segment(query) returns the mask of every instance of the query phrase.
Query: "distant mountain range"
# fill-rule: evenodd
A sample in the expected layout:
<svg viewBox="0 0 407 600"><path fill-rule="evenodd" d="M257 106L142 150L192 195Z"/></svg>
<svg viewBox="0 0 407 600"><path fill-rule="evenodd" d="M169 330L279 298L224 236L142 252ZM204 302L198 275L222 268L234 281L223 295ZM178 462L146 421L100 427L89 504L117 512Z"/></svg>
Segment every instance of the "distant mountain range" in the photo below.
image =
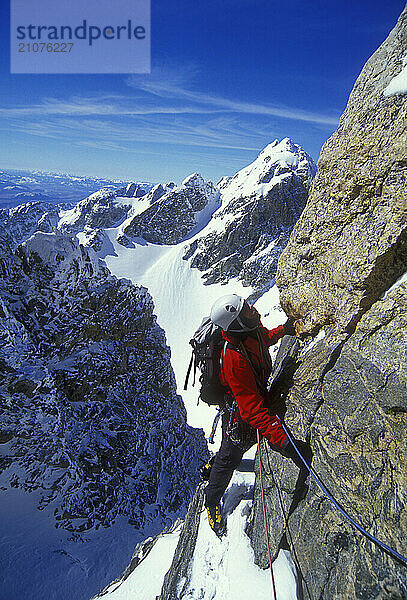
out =
<svg viewBox="0 0 407 600"><path fill-rule="evenodd" d="M17 206L27 202L40 201L55 203L76 203L99 189L109 187L113 190L119 186L125 186L128 182L118 179L108 179L95 177L47 172L4 169L0 169L0 208L5 208ZM138 183L147 191L151 188L152 184L145 182Z"/></svg>

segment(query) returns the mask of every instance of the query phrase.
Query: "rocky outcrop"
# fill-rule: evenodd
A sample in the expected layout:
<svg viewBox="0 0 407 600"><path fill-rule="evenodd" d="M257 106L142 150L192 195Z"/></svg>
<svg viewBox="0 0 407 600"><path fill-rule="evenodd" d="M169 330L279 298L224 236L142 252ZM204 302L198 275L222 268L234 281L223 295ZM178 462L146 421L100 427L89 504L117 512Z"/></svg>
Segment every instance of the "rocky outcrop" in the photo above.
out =
<svg viewBox="0 0 407 600"><path fill-rule="evenodd" d="M188 586L191 567L191 562L195 549L204 497L204 489L205 485L202 481L197 488L188 510L171 566L165 576L162 588L161 593L157 600L178 600L185 592Z"/></svg>
<svg viewBox="0 0 407 600"><path fill-rule="evenodd" d="M58 228L65 233L75 233L85 230L97 230L116 226L126 218L128 212L138 198L142 197L146 192L134 184L129 184L126 189L122 188L114 190L110 188L103 188L86 198L77 203L72 209L61 212Z"/></svg>
<svg viewBox="0 0 407 600"><path fill-rule="evenodd" d="M296 436L310 441L314 456L313 467L329 491L349 514L370 533L403 555L407 556L406 462L407 450L407 373L406 180L407 171L406 116L406 95L385 96L383 92L401 67L401 59L407 52L407 8L389 37L367 63L356 83L337 131L324 146L308 203L279 262L277 280L281 290L281 302L286 311L297 319L296 327L299 334L320 333L315 343L305 341L287 398L286 421ZM263 448L262 456L267 470L265 481L268 509L275 517L269 531L273 550L287 543L294 549L306 599L401 600L407 598L406 567L366 539L346 521L311 479L304 485L295 466ZM267 565L259 493L256 489L251 535L257 563Z"/></svg>
<svg viewBox="0 0 407 600"><path fill-rule="evenodd" d="M133 286L128 280L113 278L91 250L79 245L78 241L58 233L51 234L37 233L11 253L10 238L3 236L0 254L0 370L3 378L0 385L2 423L0 440L3 444L1 460L2 494L11 486L30 492L40 491L40 508L50 505L58 525L75 533L112 524L118 516L124 516L139 529L155 520L160 523L184 513L195 485L198 461L206 451L203 433L188 426L184 406L177 393L164 333L156 323L152 300L146 289Z"/></svg>
<svg viewBox="0 0 407 600"><path fill-rule="evenodd" d="M141 197L146 194L147 190L139 184L138 184L134 182L130 182L126 187L125 192L123 195L127 197Z"/></svg>
<svg viewBox="0 0 407 600"><path fill-rule="evenodd" d="M277 277L283 309L297 317L297 332L312 332L329 322L336 323L344 330L351 331L360 317L405 270L407 262L407 130L407 104L405 95L386 96L384 92L389 83L401 70L403 57L407 51L407 14L404 10L397 26L382 45L366 64L355 85L337 131L324 145L307 205L279 262Z"/></svg>
<svg viewBox="0 0 407 600"><path fill-rule="evenodd" d="M43 202L29 202L13 208L5 209L0 210L0 225L10 238L10 244L13 249L37 231L47 232L51 232L57 228L59 217L59 212L67 206Z"/></svg>
<svg viewBox="0 0 407 600"><path fill-rule="evenodd" d="M154 187L143 199L143 211L135 210L130 212L118 236L118 241L124 245L129 245L132 238L142 237L146 241L158 244L175 244L181 241L199 225L200 220L208 218L217 207L218 192L211 182L205 182L198 173L194 173L185 179L178 188L171 183L165 186L159 185Z"/></svg>
<svg viewBox="0 0 407 600"><path fill-rule="evenodd" d="M278 259L288 240L291 230L301 213L306 203L309 185L315 173L315 166L312 160L299 145L286 138L280 142L276 140L265 148L259 155L255 161L231 177L222 179L219 184L222 200L222 205L201 237L193 241L184 258L192 257L191 265L205 272L204 277L206 283L227 282L230 278L239 276L246 285L251 285L262 291L269 288L275 274Z"/></svg>

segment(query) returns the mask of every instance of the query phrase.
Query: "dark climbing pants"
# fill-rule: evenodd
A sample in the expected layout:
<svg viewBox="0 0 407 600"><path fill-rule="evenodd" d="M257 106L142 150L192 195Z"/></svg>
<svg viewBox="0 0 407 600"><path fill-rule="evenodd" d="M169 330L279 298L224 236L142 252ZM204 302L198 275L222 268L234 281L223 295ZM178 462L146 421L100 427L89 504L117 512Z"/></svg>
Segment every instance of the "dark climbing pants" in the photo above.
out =
<svg viewBox="0 0 407 600"><path fill-rule="evenodd" d="M222 497L228 486L234 471L238 467L242 460L243 454L248 450L256 443L255 430L253 430L253 436L252 440L248 440L243 447L238 446L232 443L226 433L228 418L224 416L222 420L222 440L220 448L213 463L208 484L205 489L205 505L215 505L219 504Z"/></svg>

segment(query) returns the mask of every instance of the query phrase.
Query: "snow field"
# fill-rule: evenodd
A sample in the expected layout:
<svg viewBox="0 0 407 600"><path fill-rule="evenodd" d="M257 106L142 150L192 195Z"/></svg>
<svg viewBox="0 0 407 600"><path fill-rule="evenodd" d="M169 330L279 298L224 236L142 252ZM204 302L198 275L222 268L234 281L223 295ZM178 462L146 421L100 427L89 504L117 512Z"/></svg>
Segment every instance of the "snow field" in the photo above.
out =
<svg viewBox="0 0 407 600"><path fill-rule="evenodd" d="M190 568L190 580L187 587L183 592L183 581L179 585L179 600L247 600L251 597L261 600L272 600L271 574L269 569L263 570L255 565L253 551L245 531L251 508L254 480L254 472L240 472L236 470L224 498L224 511L227 516L227 532L220 540L210 528L207 519L206 510L202 511L194 555ZM126 580L112 583L102 597L111 600L155 600L160 591L165 575L171 564L181 530L181 525L174 532L160 536L151 550ZM296 571L289 552L281 550L273 565L273 569L277 593L277 600L296 600ZM255 454L256 446L245 454L244 460L252 464Z"/></svg>
<svg viewBox="0 0 407 600"><path fill-rule="evenodd" d="M392 79L388 85L383 92L385 96L390 96L400 94L407 94L407 54L403 59L403 67L400 73Z"/></svg>
<svg viewBox="0 0 407 600"><path fill-rule="evenodd" d="M224 498L224 509L227 515L227 534L220 539L215 536L207 521L206 510L202 514L194 557L191 568L191 577L187 590L180 596L180 600L247 600L253 596L258 600L271 600L273 596L270 569L263 570L254 564L254 554L245 531L251 508L254 482L254 473L244 473L236 471ZM281 550L273 565L273 570L276 584L277 600L296 600L296 572L289 553ZM245 458L254 457L255 447L245 454Z"/></svg>
<svg viewBox="0 0 407 600"><path fill-rule="evenodd" d="M112 583L103 595L103 598L114 600L155 600L160 593L164 577L170 567L172 560L179 538L182 526L181 525L173 532L160 536L151 550L134 571L130 574L128 578L122 581Z"/></svg>

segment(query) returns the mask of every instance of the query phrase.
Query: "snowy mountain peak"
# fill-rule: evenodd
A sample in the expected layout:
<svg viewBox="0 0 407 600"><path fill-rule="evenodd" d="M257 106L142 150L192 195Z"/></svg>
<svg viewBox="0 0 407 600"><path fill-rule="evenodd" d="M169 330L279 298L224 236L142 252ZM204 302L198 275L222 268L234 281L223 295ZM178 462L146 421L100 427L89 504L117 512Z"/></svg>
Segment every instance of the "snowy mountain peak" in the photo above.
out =
<svg viewBox="0 0 407 600"><path fill-rule="evenodd" d="M184 179L181 185L181 189L183 188L199 194L203 195L208 198L209 202L213 196L213 195L217 193L217 190L213 183L210 181L205 182L204 178L200 174L196 172L190 175Z"/></svg>
<svg viewBox="0 0 407 600"><path fill-rule="evenodd" d="M95 229L114 226L121 222L126 216L130 208L137 205L142 197L146 194L146 190L135 183L131 183L125 188L121 188L114 190L107 188L103 188L77 203L72 209L61 211L58 226L61 230L71 233L77 232L87 227Z"/></svg>
<svg viewBox="0 0 407 600"><path fill-rule="evenodd" d="M290 138L287 137L279 142L276 140L263 149L256 160L268 163L274 163L278 162L281 166L298 166L301 159L304 159L304 152L301 147L293 142Z"/></svg>
<svg viewBox="0 0 407 600"><path fill-rule="evenodd" d="M291 229L299 217L305 205L308 189L316 171L315 163L309 155L298 145L288 138L279 141L275 140L264 148L253 162L238 172L233 177L220 179L219 186L221 194L221 208L217 211L200 239L194 240L185 256L193 256L191 265L207 272L204 276L208 284L228 281L231 276L238 276L248 285L254 283L258 286L267 288L274 275L278 258L288 239Z"/></svg>
<svg viewBox="0 0 407 600"><path fill-rule="evenodd" d="M267 145L259 154L259 155L271 153L276 146L280 144L279 143L278 139L275 139L275 140ZM281 141L283 141L289 138L285 138Z"/></svg>
<svg viewBox="0 0 407 600"><path fill-rule="evenodd" d="M160 198L166 193L167 193L168 189L166 185L158 184L152 188L152 189L146 196L145 200L148 204L152 204ZM135 211L138 212L136 207ZM173 188L168 188L171 189Z"/></svg>
<svg viewBox="0 0 407 600"><path fill-rule="evenodd" d="M280 152L288 151L296 153L294 152L301 147L294 143L290 138L286 137L281 140L280 142L276 139L265 147L260 153L258 157L265 155L270 155L272 156Z"/></svg>
<svg viewBox="0 0 407 600"><path fill-rule="evenodd" d="M294 143L289 138L285 138L280 142L275 140L264 148L253 162L238 172L225 183L222 190L223 206L235 198L254 195L265 196L274 186L291 177L293 173L298 174L308 187L317 170L314 161L299 145Z"/></svg>
<svg viewBox="0 0 407 600"><path fill-rule="evenodd" d="M200 174L196 172L194 173L193 173L183 180L182 184L182 187L194 186L195 187L197 185L201 186L204 184L204 180Z"/></svg>

